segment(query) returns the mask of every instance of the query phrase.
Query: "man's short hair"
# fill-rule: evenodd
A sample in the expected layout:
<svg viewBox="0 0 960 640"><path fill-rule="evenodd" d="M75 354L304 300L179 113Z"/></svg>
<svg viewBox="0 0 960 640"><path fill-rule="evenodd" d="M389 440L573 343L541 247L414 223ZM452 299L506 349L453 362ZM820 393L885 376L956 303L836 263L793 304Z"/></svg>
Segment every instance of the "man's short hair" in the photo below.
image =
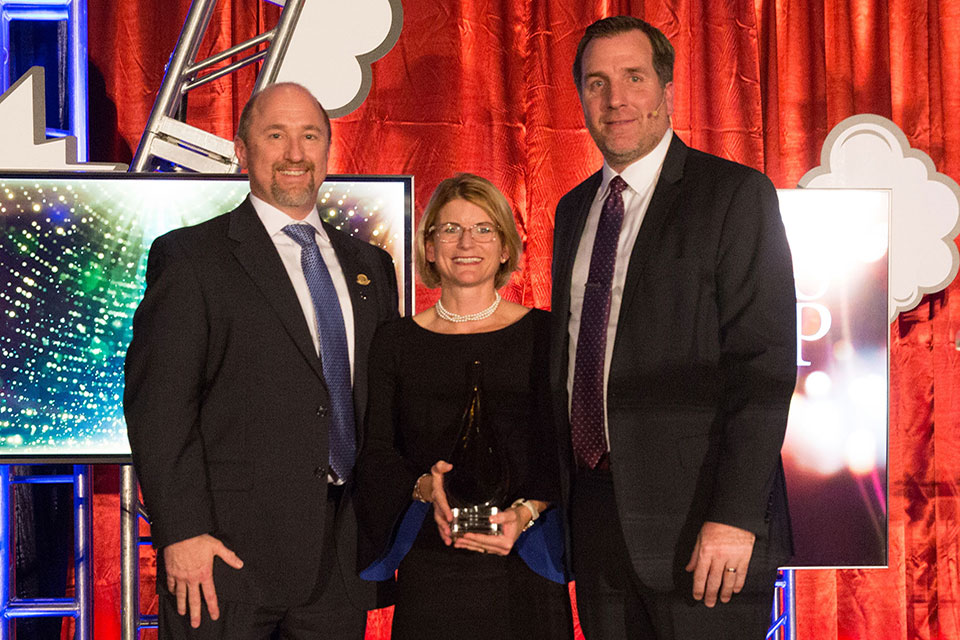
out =
<svg viewBox="0 0 960 640"><path fill-rule="evenodd" d="M328 143L331 141L332 133L330 121L328 114L322 105L305 86L293 82L281 82L268 85L253 95L247 102L242 110L238 124L237 132L235 138L242 140L246 145L249 141L248 138L250 125L257 107L260 97L265 91L274 87L294 87L302 90L312 97L313 97L323 116L327 131Z"/></svg>
<svg viewBox="0 0 960 640"><path fill-rule="evenodd" d="M495 278L494 287L500 288L506 285L512 273L517 269L522 251L522 243L511 208L506 198L498 188L485 178L469 173L459 173L441 182L432 195L423 213L416 236L416 268L423 284L429 288L437 288L441 285L440 276L435 264L426 260L425 244L432 232L440 211L449 202L460 199L471 203L481 208L498 228L498 232L508 255L508 259L500 265Z"/></svg>
<svg viewBox="0 0 960 640"><path fill-rule="evenodd" d="M614 16L599 20L590 25L579 42L573 67L573 75L578 92L582 92L582 60L586 47L593 39L613 36L636 30L645 34L651 43L653 52L652 59L654 68L662 87L673 80L673 69L675 57L675 52L671 43L661 31L644 20L630 16Z"/></svg>

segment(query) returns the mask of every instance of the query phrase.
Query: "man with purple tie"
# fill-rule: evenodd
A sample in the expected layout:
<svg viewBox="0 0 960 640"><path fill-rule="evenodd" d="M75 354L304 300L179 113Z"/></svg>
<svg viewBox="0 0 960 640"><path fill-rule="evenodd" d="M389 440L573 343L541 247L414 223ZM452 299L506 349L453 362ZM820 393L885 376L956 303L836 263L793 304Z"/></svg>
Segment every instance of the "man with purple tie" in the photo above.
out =
<svg viewBox="0 0 960 640"><path fill-rule="evenodd" d="M772 183L757 171L687 147L670 128L674 106L673 47L660 31L640 19L621 16L599 20L586 30L577 51L573 72L588 129L604 158L603 168L560 199L555 216L551 376L563 461L568 467L564 496L569 518L570 557L576 583L578 612L586 640L617 638L683 639L762 638L767 627L777 566L790 556L792 543L780 452L796 373L796 314L792 263Z"/></svg>

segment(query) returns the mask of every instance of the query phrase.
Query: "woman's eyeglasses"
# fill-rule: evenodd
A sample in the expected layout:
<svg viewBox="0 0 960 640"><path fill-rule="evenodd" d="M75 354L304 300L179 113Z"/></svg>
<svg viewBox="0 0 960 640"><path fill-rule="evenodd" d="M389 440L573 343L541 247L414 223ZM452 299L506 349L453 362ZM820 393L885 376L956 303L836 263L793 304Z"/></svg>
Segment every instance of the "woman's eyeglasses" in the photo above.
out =
<svg viewBox="0 0 960 640"><path fill-rule="evenodd" d="M498 237L498 226L491 222L484 222L465 227L453 222L450 222L430 227L429 231L439 242L448 243L458 242L461 238L465 229L469 231L473 240L481 243L495 241Z"/></svg>

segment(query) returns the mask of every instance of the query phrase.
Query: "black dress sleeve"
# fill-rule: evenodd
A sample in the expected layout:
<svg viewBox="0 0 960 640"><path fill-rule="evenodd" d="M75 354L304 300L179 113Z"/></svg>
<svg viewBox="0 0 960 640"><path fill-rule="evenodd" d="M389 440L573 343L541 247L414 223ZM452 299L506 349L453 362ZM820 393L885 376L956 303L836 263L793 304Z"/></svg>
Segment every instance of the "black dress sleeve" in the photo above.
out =
<svg viewBox="0 0 960 640"><path fill-rule="evenodd" d="M415 483L422 471L402 456L397 447L400 400L400 356L403 319L382 325L375 334L370 351L368 387L368 400L362 448L358 459L357 476L358 490L357 509L360 532L358 555L358 569L364 569L385 551L391 540L394 527L412 500L411 494Z"/></svg>

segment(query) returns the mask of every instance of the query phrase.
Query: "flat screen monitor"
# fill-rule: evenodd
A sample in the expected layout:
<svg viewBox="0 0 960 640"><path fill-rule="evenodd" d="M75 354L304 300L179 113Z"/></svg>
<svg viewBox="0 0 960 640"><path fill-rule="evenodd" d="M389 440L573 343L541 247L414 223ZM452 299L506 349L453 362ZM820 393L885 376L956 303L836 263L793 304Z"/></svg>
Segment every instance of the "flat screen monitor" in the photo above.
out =
<svg viewBox="0 0 960 640"><path fill-rule="evenodd" d="M48 174L0 174L0 414L0 462L128 462L130 453L122 410L124 356L132 334L132 316L143 295L148 249L155 238L172 229L198 223L234 208L248 195L248 179L243 175L111 174ZM345 232L383 247L393 257L401 292L401 312L411 308L413 298L411 261L412 177L329 175L318 195L320 217Z"/></svg>
<svg viewBox="0 0 960 640"><path fill-rule="evenodd" d="M796 284L798 329L797 342L798 377L789 415L783 455L796 553L790 565L794 567L875 567L887 564L888 347L889 340L888 297L890 191L879 189L797 189L779 191L780 207L793 257Z"/></svg>

